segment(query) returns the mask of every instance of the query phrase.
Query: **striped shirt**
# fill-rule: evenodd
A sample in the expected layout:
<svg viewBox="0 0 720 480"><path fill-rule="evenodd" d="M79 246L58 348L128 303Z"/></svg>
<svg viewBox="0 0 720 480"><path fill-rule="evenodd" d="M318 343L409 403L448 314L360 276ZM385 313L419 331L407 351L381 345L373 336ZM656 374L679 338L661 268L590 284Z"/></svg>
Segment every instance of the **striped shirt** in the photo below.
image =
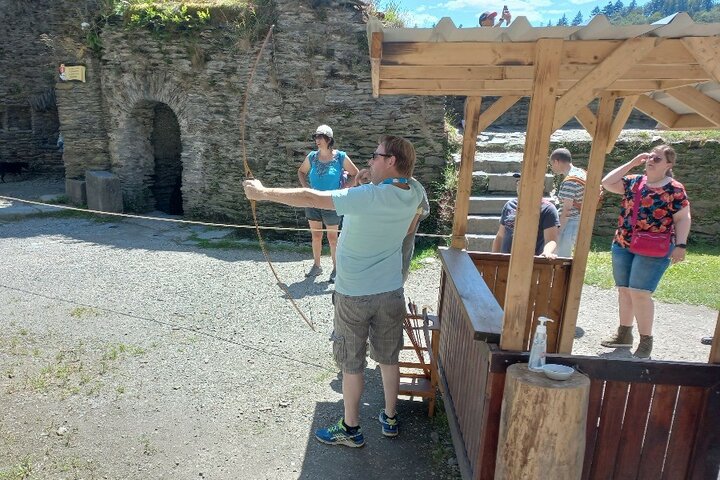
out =
<svg viewBox="0 0 720 480"><path fill-rule="evenodd" d="M573 166L561 184L559 188L557 196L560 201L560 211L562 214L563 204L563 200L570 200L572 203L568 214L568 218L579 217L585 188L587 173L583 169Z"/></svg>

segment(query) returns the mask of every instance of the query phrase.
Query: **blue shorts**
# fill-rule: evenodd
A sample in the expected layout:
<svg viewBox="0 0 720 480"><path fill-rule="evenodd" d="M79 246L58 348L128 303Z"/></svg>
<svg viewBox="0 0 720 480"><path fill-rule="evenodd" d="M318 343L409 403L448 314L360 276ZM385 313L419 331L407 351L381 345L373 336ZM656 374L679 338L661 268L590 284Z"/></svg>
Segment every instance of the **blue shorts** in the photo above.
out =
<svg viewBox="0 0 720 480"><path fill-rule="evenodd" d="M661 278L670 264L670 257L652 257L634 254L630 250L613 243L611 248L612 260L613 274L616 286L648 291L652 293L657 287Z"/></svg>
<svg viewBox="0 0 720 480"><path fill-rule="evenodd" d="M339 225L341 221L341 217L337 214L335 210L331 210L314 208L305 208L305 214L306 218L310 221L318 221L323 223L327 226L335 226Z"/></svg>

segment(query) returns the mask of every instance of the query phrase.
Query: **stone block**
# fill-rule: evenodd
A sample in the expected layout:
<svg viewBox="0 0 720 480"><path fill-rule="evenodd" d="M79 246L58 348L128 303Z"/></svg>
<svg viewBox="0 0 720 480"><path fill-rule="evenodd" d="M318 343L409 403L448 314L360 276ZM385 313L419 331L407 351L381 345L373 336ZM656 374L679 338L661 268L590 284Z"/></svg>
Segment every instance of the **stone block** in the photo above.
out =
<svg viewBox="0 0 720 480"><path fill-rule="evenodd" d="M70 203L74 205L79 206L86 205L87 203L86 183L84 180L74 179L66 179L65 184L65 189L66 195Z"/></svg>
<svg viewBox="0 0 720 480"><path fill-rule="evenodd" d="M123 211L123 203L121 185L120 179L111 172L103 171L87 171L85 176L86 180L86 188L88 208L94 210L119 213Z"/></svg>

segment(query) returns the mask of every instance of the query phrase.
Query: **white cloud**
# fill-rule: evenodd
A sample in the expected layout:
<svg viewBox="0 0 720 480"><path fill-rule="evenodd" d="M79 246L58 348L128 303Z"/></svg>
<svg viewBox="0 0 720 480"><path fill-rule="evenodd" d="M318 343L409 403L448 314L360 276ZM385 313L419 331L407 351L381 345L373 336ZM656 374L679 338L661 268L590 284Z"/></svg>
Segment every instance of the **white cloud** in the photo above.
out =
<svg viewBox="0 0 720 480"><path fill-rule="evenodd" d="M408 21L406 22L408 27L414 27L416 26L421 28L426 27L431 27L435 25L441 18L434 15L421 13L420 14L417 10L408 12Z"/></svg>
<svg viewBox="0 0 720 480"><path fill-rule="evenodd" d="M576 5L582 5L590 3L592 3L596 0L569 0L570 3Z"/></svg>

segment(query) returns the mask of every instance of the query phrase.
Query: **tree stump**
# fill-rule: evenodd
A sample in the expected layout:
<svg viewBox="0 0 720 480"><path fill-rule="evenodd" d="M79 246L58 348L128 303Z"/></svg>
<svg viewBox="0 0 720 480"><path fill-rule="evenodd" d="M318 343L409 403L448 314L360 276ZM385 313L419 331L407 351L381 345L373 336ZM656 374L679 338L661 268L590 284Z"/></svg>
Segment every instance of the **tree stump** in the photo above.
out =
<svg viewBox="0 0 720 480"><path fill-rule="evenodd" d="M502 407L496 466L495 479L577 479L581 477L585 452L587 411L590 382L588 377L576 372L566 381L551 380L541 372L531 372L526 363L512 365L507 369Z"/></svg>

